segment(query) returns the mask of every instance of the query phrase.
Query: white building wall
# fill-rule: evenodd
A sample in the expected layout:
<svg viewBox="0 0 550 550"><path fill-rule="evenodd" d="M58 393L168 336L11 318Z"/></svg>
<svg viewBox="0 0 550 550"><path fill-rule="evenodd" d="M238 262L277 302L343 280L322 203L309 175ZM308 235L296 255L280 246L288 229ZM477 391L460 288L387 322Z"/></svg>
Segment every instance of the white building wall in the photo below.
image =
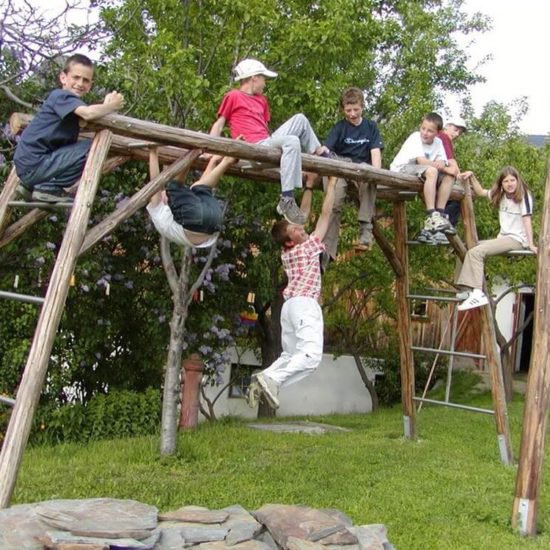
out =
<svg viewBox="0 0 550 550"><path fill-rule="evenodd" d="M495 316L498 326L504 337L508 340L512 337L514 328L514 306L516 299L516 292L510 292L497 304ZM508 284L502 282L493 285L492 290L492 296L495 298L499 296L509 288Z"/></svg>
<svg viewBox="0 0 550 550"><path fill-rule="evenodd" d="M372 411L372 402L368 391L359 374L353 357L344 355L334 360L332 355L324 354L322 362L313 374L297 383L282 388L279 396L280 402L280 407L277 411L277 417L292 416L321 415L335 413L367 413ZM216 402L215 411L218 418L225 416L236 416L253 419L257 418L257 408L251 409L244 398L229 397L229 387ZM230 370L229 365L223 376L222 386L207 388L206 393L212 399L229 380ZM252 352L246 352L239 357L242 365L259 365L259 361ZM367 369L367 373L370 379L374 381L374 373ZM236 353L233 362L237 362ZM201 414L200 420L204 420Z"/></svg>

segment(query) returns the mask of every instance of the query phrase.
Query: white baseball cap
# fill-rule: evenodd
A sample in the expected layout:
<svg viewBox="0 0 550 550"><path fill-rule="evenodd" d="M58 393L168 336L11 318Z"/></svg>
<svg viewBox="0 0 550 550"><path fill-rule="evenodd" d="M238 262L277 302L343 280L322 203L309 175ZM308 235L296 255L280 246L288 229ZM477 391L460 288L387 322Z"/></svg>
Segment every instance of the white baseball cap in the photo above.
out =
<svg viewBox="0 0 550 550"><path fill-rule="evenodd" d="M464 131L468 130L467 129L467 126L464 120L460 117L452 117L447 123L447 124L451 124L458 128L460 128Z"/></svg>
<svg viewBox="0 0 550 550"><path fill-rule="evenodd" d="M277 73L269 70L259 61L254 59L244 59L237 64L233 71L235 81L239 81L256 75L261 75L272 78L277 77Z"/></svg>

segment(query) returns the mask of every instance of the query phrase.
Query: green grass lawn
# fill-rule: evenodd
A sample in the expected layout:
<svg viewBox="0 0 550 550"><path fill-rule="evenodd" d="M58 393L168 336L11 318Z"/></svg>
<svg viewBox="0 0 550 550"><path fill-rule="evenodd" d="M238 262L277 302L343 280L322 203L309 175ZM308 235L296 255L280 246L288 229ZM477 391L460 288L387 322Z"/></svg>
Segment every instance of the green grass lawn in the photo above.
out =
<svg viewBox="0 0 550 550"><path fill-rule="evenodd" d="M83 498L104 496L135 499L156 506L163 511L190 504L200 505L215 509L238 503L251 511L269 502L337 508L350 515L356 524L383 523L388 527L390 541L399 549L484 549L550 548L550 482L543 485L539 513L540 535L534 539L522 539L512 531L510 522L514 491L516 468L501 465L492 416L430 406L423 409L417 419L418 441L403 440L401 407L383 410L369 415L336 415L309 419L349 428L352 432L317 435L272 433L250 429L240 420L223 420L213 424L203 424L196 431L181 433L177 456L169 459L159 457L157 437L98 442L84 446L70 444L53 447L36 447L26 451L14 497L14 504L57 498ZM519 398L509 408L516 458L519 451L520 424L523 405ZM470 398L470 404L490 408L490 398L485 394Z"/></svg>

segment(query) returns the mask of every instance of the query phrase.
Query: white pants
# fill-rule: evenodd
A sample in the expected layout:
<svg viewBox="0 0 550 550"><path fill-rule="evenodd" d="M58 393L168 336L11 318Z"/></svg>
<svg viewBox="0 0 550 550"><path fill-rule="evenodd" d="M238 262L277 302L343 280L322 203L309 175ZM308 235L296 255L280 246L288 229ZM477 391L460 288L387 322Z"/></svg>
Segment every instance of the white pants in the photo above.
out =
<svg viewBox="0 0 550 550"><path fill-rule="evenodd" d="M315 134L307 118L302 114L296 114L287 121L274 132L270 137L259 142L258 144L278 147L282 149L282 153L280 162L281 186L282 191L291 191L297 188L302 188L302 173L301 152L312 153L321 145Z"/></svg>
<svg viewBox="0 0 550 550"><path fill-rule="evenodd" d="M270 366L263 371L264 374L280 385L296 383L311 374L318 366L322 360L323 344L323 317L321 307L315 299L304 297L294 297L287 300L283 305L281 314L282 344L283 351L280 357Z"/></svg>
<svg viewBox="0 0 550 550"><path fill-rule="evenodd" d="M510 237L499 237L495 239L482 241L477 245L467 251L461 271L456 282L457 285L464 286L475 289L482 289L484 276L484 262L486 257L505 253L510 251L523 249L522 243Z"/></svg>

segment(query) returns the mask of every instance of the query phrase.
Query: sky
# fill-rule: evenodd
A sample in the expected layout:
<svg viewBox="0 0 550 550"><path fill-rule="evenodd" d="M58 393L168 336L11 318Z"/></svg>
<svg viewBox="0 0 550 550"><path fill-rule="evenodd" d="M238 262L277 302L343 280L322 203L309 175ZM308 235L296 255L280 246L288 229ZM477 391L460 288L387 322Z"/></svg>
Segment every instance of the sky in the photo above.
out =
<svg viewBox="0 0 550 550"><path fill-rule="evenodd" d="M528 97L529 111L520 124L520 129L527 134L550 134L550 79L548 29L550 18L550 0L465 0L465 10L470 13L479 11L490 16L493 20L493 29L475 39L475 44L467 48L472 58L470 67L474 67L488 53L494 58L478 70L488 80L471 88L472 102L478 116L484 104L491 100L506 103L523 96Z"/></svg>
<svg viewBox="0 0 550 550"><path fill-rule="evenodd" d="M492 17L494 29L476 37L473 44L466 43L471 59L469 68L475 68L486 55L491 54L493 59L476 70L486 78L486 82L471 88L472 99L476 115L480 115L483 105L492 100L507 104L516 99L526 95L529 103L529 110L520 125L520 129L527 134L550 134L550 71L548 59L550 48L548 44L548 24L550 20L550 0L465 0L464 8L469 14L479 11ZM49 0L48 5L53 7L64 3L63 0ZM449 107L453 112L457 110L451 99ZM43 5L40 0L31 0L30 4L37 3Z"/></svg>

